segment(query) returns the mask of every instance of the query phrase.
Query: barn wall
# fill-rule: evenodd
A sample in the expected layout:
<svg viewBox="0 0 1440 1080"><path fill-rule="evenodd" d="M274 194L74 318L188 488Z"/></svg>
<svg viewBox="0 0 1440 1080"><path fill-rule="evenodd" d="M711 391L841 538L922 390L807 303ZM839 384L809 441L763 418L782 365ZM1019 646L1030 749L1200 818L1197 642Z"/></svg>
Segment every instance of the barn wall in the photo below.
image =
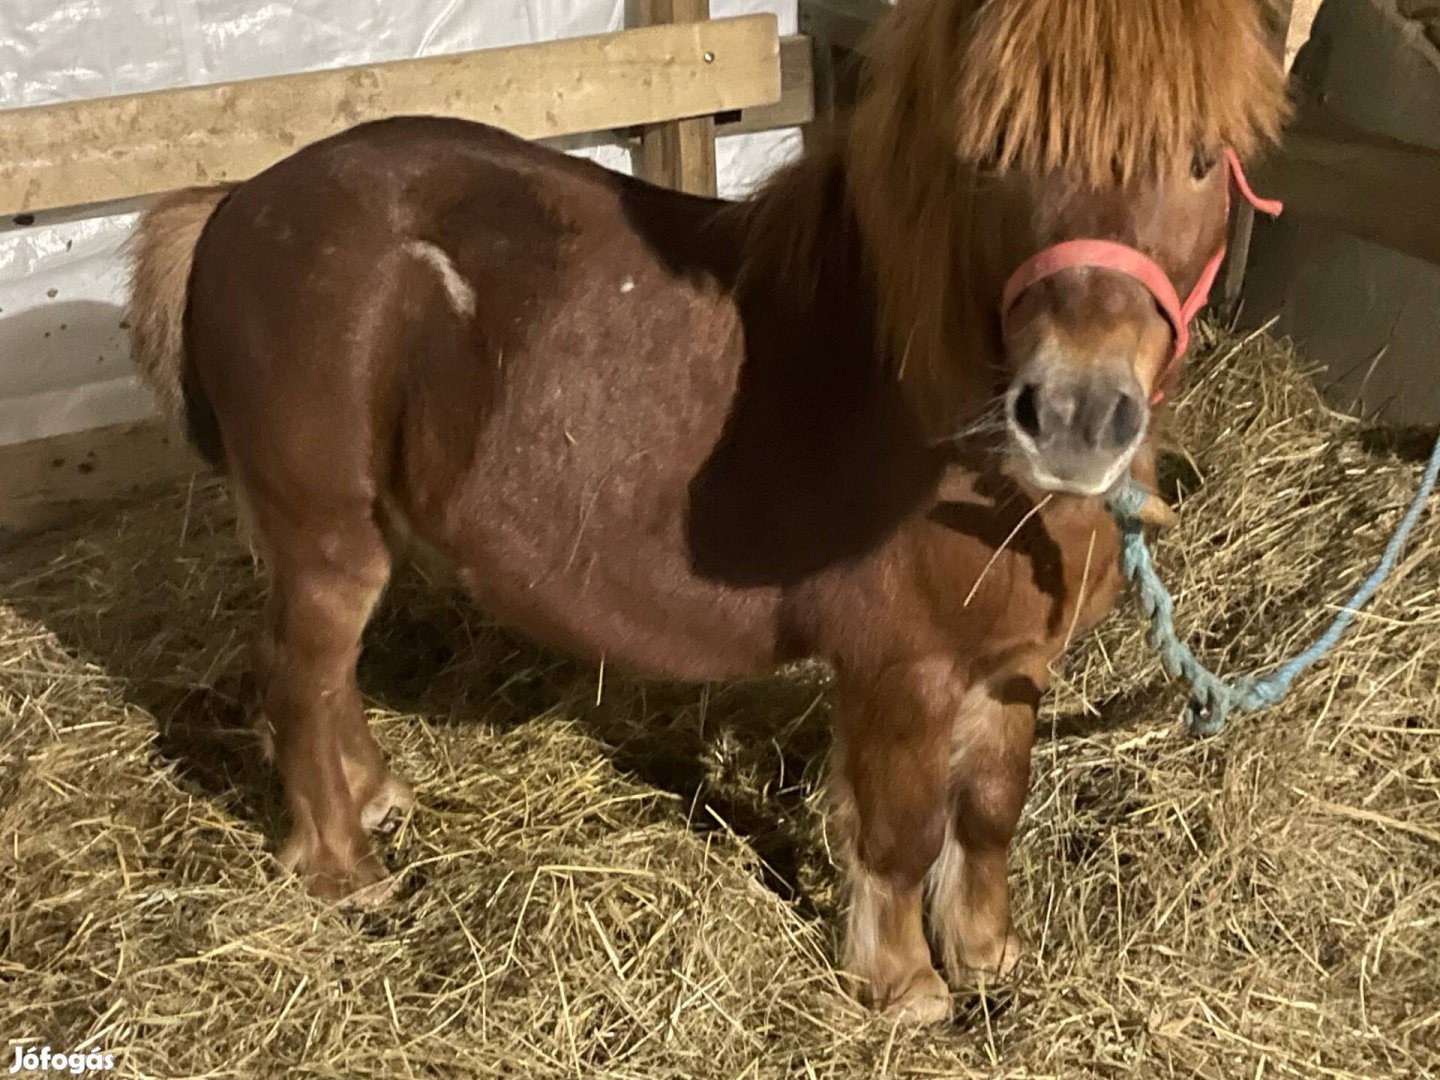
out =
<svg viewBox="0 0 1440 1080"><path fill-rule="evenodd" d="M5 0L0 6L0 109L601 33L628 25L625 0L180 0ZM66 223L0 224L0 445L143 418L151 405L135 380L119 323L124 271L117 252L135 221L132 212ZM798 148L798 132L722 137L716 150L722 194L742 193ZM713 16L769 11L779 15L781 34L795 30L795 0L710 0ZM613 168L630 171L629 152L616 146L582 152Z"/></svg>
<svg viewBox="0 0 1440 1080"><path fill-rule="evenodd" d="M1274 221L1257 222L1244 286L1243 325L1255 327L1274 319L1277 332L1292 338L1321 368L1321 381L1339 407L1360 409L1396 424L1433 425L1440 422L1440 382L1436 378L1436 343L1440 335L1440 264L1385 245L1337 222L1291 212ZM1353 157L1366 157L1359 137L1377 136L1440 152L1440 6L1433 0L1323 0L1292 68L1292 92L1299 105L1302 126L1320 131L1340 130L1357 134ZM1391 190L1403 189L1405 177L1392 174ZM1308 177L1309 184L1325 184L1328 176ZM1440 214L1439 191L1433 204Z"/></svg>

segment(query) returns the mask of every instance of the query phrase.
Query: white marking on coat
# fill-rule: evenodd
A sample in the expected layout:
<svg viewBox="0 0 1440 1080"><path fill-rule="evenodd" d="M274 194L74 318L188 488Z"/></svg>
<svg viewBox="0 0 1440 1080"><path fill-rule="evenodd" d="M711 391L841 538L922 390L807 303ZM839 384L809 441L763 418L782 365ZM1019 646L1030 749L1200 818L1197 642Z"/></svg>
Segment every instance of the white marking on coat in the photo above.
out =
<svg viewBox="0 0 1440 1080"><path fill-rule="evenodd" d="M460 273L446 252L435 244L425 241L412 241L405 246L407 252L429 266L437 272L452 306L458 314L467 317L474 315L476 304L476 296L474 288Z"/></svg>

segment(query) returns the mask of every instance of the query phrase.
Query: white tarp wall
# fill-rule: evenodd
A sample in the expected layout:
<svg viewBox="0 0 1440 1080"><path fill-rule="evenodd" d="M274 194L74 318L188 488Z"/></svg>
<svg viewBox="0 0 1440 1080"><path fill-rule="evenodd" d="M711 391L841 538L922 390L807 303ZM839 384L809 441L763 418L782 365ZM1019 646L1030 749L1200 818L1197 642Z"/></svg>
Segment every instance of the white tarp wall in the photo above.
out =
<svg viewBox="0 0 1440 1080"><path fill-rule="evenodd" d="M625 0L0 0L0 109L531 42L618 30L628 25ZM143 418L152 409L134 378L120 321L125 271L118 252L134 221L133 214L20 227L0 222L0 445ZM737 195L750 188L799 147L796 132L722 138L717 149L721 194ZM795 0L710 0L713 17L768 11L778 14L781 34L795 32ZM585 152L611 167L630 171L629 151L615 146Z"/></svg>

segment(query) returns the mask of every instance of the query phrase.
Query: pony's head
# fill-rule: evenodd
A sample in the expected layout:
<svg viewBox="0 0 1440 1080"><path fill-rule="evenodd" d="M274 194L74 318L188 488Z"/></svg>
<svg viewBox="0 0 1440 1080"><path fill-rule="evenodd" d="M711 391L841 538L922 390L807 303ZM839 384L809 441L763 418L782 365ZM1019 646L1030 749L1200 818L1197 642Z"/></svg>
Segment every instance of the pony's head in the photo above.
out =
<svg viewBox="0 0 1440 1080"><path fill-rule="evenodd" d="M1001 448L1024 481L1047 490L1099 495L1119 478L1146 437L1152 408L1171 386L1195 311L1202 304L1223 250L1232 185L1245 189L1238 162L1275 136L1285 112L1283 68L1268 44L1265 0L903 0L874 40L870 81L849 134L847 171L851 195L876 272L886 344L912 405L936 438L976 427L1001 434Z"/></svg>

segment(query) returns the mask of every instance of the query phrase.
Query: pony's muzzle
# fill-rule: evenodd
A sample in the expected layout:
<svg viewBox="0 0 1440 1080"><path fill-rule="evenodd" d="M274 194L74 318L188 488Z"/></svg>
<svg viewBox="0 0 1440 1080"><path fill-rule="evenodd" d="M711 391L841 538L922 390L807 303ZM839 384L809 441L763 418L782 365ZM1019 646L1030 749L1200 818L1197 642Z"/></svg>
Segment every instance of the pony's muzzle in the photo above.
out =
<svg viewBox="0 0 1440 1080"><path fill-rule="evenodd" d="M1031 481L1042 489L1096 496L1108 490L1127 468L1147 429L1149 412L1144 393L1131 371L1048 365L1043 369L1032 364L1015 379L1007 397L1008 430Z"/></svg>

